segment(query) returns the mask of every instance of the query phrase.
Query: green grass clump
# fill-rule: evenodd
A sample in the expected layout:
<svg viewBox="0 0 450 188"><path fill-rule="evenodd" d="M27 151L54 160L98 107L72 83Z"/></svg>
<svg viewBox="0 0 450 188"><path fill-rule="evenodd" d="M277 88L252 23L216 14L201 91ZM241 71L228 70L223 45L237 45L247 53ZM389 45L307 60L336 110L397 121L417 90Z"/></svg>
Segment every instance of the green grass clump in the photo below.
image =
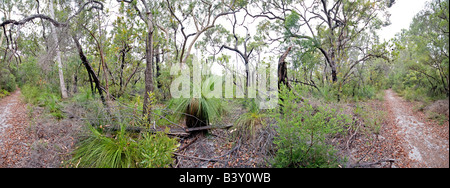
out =
<svg viewBox="0 0 450 188"><path fill-rule="evenodd" d="M73 156L69 163L72 167L79 168L165 168L170 166L173 162L173 154L179 146L177 139L170 138L163 133L152 134L146 133L141 135L137 138L133 138L130 134L126 133L124 126L119 130L116 135L110 136L105 135L95 128L91 127L91 135L80 143L78 148L73 152Z"/></svg>

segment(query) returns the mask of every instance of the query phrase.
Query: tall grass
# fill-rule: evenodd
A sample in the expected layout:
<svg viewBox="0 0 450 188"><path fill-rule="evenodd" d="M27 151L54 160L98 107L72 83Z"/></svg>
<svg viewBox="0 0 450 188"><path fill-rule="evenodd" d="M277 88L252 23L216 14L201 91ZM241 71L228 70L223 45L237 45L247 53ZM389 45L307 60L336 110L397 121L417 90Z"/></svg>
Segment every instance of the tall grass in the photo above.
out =
<svg viewBox="0 0 450 188"><path fill-rule="evenodd" d="M235 125L236 131L233 133L238 137L240 137L246 139L251 139L255 138L256 134L260 129L264 127L264 121L268 116L259 109L255 99L251 99L249 103L248 112L243 114L236 120Z"/></svg>
<svg viewBox="0 0 450 188"><path fill-rule="evenodd" d="M104 135L98 130L90 126L91 135L80 143L78 148L74 151L73 156L69 163L72 167L79 168L150 168L162 168L169 167L173 162L173 154L178 147L178 143L176 139L170 138L161 133L154 135L147 133L143 134L136 138L134 138L127 133L126 132L124 126L122 126L121 130L116 133L116 135L110 136Z"/></svg>

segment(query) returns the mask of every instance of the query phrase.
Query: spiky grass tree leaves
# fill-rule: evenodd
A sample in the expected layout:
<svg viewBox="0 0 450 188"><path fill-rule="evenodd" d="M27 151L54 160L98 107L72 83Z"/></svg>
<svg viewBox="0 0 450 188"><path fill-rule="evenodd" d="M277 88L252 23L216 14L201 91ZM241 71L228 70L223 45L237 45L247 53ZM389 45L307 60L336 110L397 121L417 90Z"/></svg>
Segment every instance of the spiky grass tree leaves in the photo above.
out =
<svg viewBox="0 0 450 188"><path fill-rule="evenodd" d="M78 168L162 168L169 167L173 162L173 154L179 145L178 141L174 138L170 138L163 133L152 134L144 133L141 137L135 138L130 136L125 130L125 126L121 126L121 130L114 135L110 136L106 136L98 130L90 126L90 133L89 137L81 142L78 147L73 153L73 158L67 162L73 167Z"/></svg>

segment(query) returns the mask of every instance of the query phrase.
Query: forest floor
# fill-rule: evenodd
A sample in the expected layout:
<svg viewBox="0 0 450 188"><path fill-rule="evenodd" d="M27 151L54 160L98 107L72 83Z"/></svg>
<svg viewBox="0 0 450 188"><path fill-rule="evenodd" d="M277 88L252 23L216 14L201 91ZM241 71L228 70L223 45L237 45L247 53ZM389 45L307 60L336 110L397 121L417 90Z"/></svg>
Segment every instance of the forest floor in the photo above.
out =
<svg viewBox="0 0 450 188"><path fill-rule="evenodd" d="M19 162L26 155L30 154L30 137L27 131L27 128L29 123L26 106L20 99L21 94L20 90L17 90L9 96L8 96L0 100L0 168L9 167L16 167Z"/></svg>
<svg viewBox="0 0 450 188"><path fill-rule="evenodd" d="M255 139L248 139L238 138L232 133L236 130L235 128L210 130L207 135L200 134L196 136L182 139L180 147L176 153L175 168L256 168L266 168L268 163L267 154L270 152L275 131L273 127L267 126L256 133ZM235 109L231 111L223 117L221 122L225 125L233 124L245 111L245 110L237 106Z"/></svg>
<svg viewBox="0 0 450 188"><path fill-rule="evenodd" d="M405 101L391 90L386 90L383 101L375 100L353 104L345 104L347 113L352 115L357 128L349 128L348 134L333 139L332 143L341 152L341 156L348 159L346 167L359 167L382 168L396 167L400 168L421 167L449 167L449 123L447 119L442 126L437 121L431 120L427 117L426 110L417 110L418 103ZM9 167L29 167L33 168L52 167L61 167L66 159L70 158L70 153L83 131L84 122L73 117L58 121L48 115L42 107L28 107L21 99L21 91L17 91L0 100L0 168ZM174 168L217 168L268 167L269 162L267 157L273 148L272 140L276 133L270 125L266 128L261 130L255 139L249 141L233 137L233 128L229 130L212 130L209 134L186 138L180 140L181 146L176 153ZM362 106L366 113L384 112L384 116L379 131L368 131L367 123L355 113L356 105ZM224 118L224 124L232 124L245 111L241 109L235 109ZM74 106L67 105L65 111L74 111ZM443 106L448 111L448 103Z"/></svg>
<svg viewBox="0 0 450 188"><path fill-rule="evenodd" d="M42 107L25 104L22 100L20 88L10 95L0 100L0 168L56 168L61 167L63 161L70 157L70 152L73 151L77 139L82 133L83 121L69 118L59 121L49 115Z"/></svg>

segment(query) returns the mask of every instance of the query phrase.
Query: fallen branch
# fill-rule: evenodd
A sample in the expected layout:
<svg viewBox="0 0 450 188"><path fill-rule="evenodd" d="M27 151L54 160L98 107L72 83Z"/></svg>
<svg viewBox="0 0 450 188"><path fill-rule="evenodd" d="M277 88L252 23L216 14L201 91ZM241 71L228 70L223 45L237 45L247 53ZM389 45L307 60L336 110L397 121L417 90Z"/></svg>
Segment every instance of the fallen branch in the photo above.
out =
<svg viewBox="0 0 450 188"><path fill-rule="evenodd" d="M392 168L392 164L396 162L396 160L394 159L387 159L385 160L381 160L376 162L370 163L365 163L361 164L357 163L349 166L351 167L349 168L356 168L361 167L359 168L372 167L374 165L378 165L385 162L389 162L390 163L389 167Z"/></svg>
<svg viewBox="0 0 450 188"><path fill-rule="evenodd" d="M203 158L199 157L189 156L177 153L175 153L173 154L177 156L184 157L194 159L205 161L210 162L224 162L223 160L213 159L215 158L211 159Z"/></svg>
<svg viewBox="0 0 450 188"><path fill-rule="evenodd" d="M182 151L197 141L199 137L197 136L198 137L194 137L196 138L189 143L179 149L178 148L178 152Z"/></svg>
<svg viewBox="0 0 450 188"><path fill-rule="evenodd" d="M231 127L234 125L228 125L224 126L210 126L194 128L180 129L171 129L169 133L167 133L167 135L184 137L188 136L192 133L206 130L221 129L226 129ZM146 128L128 126L124 128L126 132L136 133L147 132L154 134L158 132L158 131L158 130ZM121 126L106 126L102 127L107 131L112 132L120 131L122 129ZM160 132L164 132L162 129Z"/></svg>
<svg viewBox="0 0 450 188"><path fill-rule="evenodd" d="M135 127L127 126L129 127L124 127L126 132L133 133L137 133L146 132L151 134L155 134L158 132L164 132L164 130L159 130L148 128ZM175 129L179 131L174 131L172 130L168 133L166 133L166 135L173 136L182 137L186 137L190 135L190 134L184 131L180 131L181 130ZM103 127L103 129L108 132L116 132L121 130L122 129L121 126L107 126Z"/></svg>
<svg viewBox="0 0 450 188"><path fill-rule="evenodd" d="M222 129L227 129L233 127L232 123L231 125L221 126L208 126L193 128L189 128L185 130L188 132L195 132L207 130Z"/></svg>
<svg viewBox="0 0 450 188"><path fill-rule="evenodd" d="M346 146L347 150L348 149L350 148L350 144L352 140L356 135L357 134L359 129L361 126L361 122L359 122L359 127L358 125L355 131L348 140Z"/></svg>

